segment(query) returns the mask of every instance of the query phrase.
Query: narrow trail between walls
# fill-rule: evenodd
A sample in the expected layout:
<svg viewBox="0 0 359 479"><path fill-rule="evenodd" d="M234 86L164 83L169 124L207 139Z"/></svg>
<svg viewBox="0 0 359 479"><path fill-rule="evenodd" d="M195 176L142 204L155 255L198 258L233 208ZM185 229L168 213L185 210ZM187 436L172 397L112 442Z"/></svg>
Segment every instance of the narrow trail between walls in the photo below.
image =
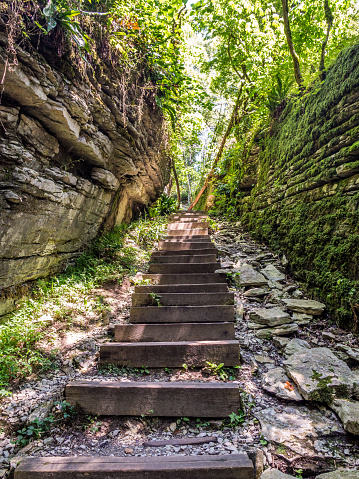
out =
<svg viewBox="0 0 359 479"><path fill-rule="evenodd" d="M31 415L49 414L54 399L63 400L62 393L66 389L66 400L80 412L65 424L53 424L48 432L19 451L4 432L1 437L3 478L16 468L14 478L35 477L75 477L79 473L94 478L105 467L111 477L168 477L211 477L242 478L258 477L267 468L263 476L278 477L277 469L297 477L310 477L342 467L359 476L359 416L358 412L359 344L356 338L331 324L322 303L305 300L302 291L287 273L285 265L264 246L254 242L238 223L219 222L210 242L206 217L200 214L172 215L167 239L159 243L159 250L153 253L148 273L138 273L138 285L115 291L121 295L121 307L110 317L111 327L94 329L87 343L90 353L80 364L70 364L65 372L25 384L20 391L4 401L3 417L14 423L24 421Z"/></svg>

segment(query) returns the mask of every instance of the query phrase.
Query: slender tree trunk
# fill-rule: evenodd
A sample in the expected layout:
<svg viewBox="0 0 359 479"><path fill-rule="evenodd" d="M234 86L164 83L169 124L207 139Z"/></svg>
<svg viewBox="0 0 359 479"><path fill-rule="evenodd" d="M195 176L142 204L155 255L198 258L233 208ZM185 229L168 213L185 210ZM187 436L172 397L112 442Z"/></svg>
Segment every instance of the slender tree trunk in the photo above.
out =
<svg viewBox="0 0 359 479"><path fill-rule="evenodd" d="M291 56L293 61L294 73L296 81L300 88L302 88L303 79L300 68L299 59L294 47L289 21L288 0L282 0L283 15L284 23L284 28L288 46L290 51Z"/></svg>
<svg viewBox="0 0 359 479"><path fill-rule="evenodd" d="M179 209L180 205L181 198L180 191L180 187L178 178L177 173L175 166L174 160L172 158L172 168L175 181L176 185L177 195L177 209Z"/></svg>
<svg viewBox="0 0 359 479"><path fill-rule="evenodd" d="M192 199L191 188L190 181L190 177L188 171L188 166L187 161L184 153L184 157L186 169L187 170L186 173L188 185L188 204L191 204ZM190 162L191 160L191 151L190 153Z"/></svg>
<svg viewBox="0 0 359 479"><path fill-rule="evenodd" d="M221 142L219 149L214 161L211 169L205 181L203 186L198 194L195 199L189 207L187 211L191 211L196 205L200 199L207 187L214 174L215 169L222 155L227 139L230 134L235 122L236 116L242 100L242 87L241 87L238 94L235 105L232 112L229 123L226 130Z"/></svg>
<svg viewBox="0 0 359 479"><path fill-rule="evenodd" d="M332 28L334 19L333 16L331 9L330 10L329 0L324 0L324 9L327 26L327 32L321 47L321 55L319 67L319 71L322 73L322 77L324 76L325 64L325 51L329 40L330 32Z"/></svg>

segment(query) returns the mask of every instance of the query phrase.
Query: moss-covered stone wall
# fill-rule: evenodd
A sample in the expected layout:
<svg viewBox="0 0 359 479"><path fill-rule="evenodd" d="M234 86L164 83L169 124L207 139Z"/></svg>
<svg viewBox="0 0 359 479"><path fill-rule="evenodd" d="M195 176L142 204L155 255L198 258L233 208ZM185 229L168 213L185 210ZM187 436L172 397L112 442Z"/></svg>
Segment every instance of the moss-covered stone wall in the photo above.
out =
<svg viewBox="0 0 359 479"><path fill-rule="evenodd" d="M286 255L291 269L304 284L313 297L326 301L332 313L342 327L355 330L359 311L359 44L342 52L335 64L330 68L324 81L317 84L300 97L292 99L279 119L261 141L258 159L257 184L248 197L244 198L241 208L243 222L255 235L268 243L275 249Z"/></svg>

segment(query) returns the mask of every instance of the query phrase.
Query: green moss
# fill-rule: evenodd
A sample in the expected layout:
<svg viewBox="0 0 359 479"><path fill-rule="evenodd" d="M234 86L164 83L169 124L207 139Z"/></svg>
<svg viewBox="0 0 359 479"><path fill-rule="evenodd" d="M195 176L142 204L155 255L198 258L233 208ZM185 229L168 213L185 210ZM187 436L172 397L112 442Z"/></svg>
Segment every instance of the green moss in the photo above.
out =
<svg viewBox="0 0 359 479"><path fill-rule="evenodd" d="M237 205L237 211L241 216L243 224L259 239L287 257L292 271L306 287L311 296L324 301L335 319L345 329L356 329L356 319L359 315L359 193L352 191L355 177L343 179L337 178L336 167L345 164L348 170L356 170L359 162L354 154L359 148L359 115L351 112L352 99L348 100L344 97L359 88L359 44L342 52L337 61L329 71L325 81L301 97L292 99L288 104L279 121L262 141L258 162L258 181L249 198Z"/></svg>

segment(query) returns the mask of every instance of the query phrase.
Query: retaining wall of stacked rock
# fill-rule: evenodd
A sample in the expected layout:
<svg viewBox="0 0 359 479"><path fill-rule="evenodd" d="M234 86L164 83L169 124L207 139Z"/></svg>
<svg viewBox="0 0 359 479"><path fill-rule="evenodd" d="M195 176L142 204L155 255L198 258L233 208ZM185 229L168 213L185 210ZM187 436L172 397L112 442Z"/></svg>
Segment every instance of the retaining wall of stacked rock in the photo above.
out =
<svg viewBox="0 0 359 479"><path fill-rule="evenodd" d="M280 117L261 140L255 144L250 158L256 155L257 173L257 183L249 195L244 198L241 206L243 222L257 237L285 255L292 270L300 281L306 284L313 297L325 301L336 317L342 327L355 329L359 315L359 107L359 44L342 52L335 64L328 71L324 82L315 84L303 95L291 99Z"/></svg>

